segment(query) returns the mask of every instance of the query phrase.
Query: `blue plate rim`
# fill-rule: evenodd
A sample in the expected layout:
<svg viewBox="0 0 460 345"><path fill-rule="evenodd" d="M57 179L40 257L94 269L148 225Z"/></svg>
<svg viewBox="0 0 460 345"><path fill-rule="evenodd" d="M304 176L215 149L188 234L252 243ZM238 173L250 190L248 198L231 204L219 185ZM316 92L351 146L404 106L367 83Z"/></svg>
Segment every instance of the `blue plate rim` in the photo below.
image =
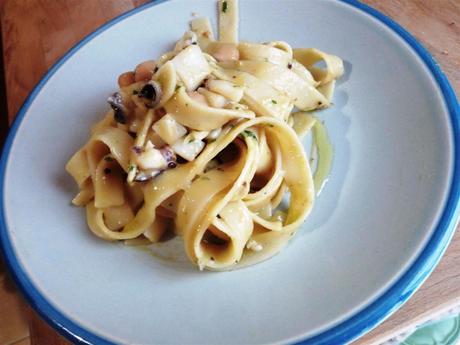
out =
<svg viewBox="0 0 460 345"><path fill-rule="evenodd" d="M460 213L459 201L460 197L460 153L457 149L460 145L460 128L459 123L460 107L454 91L438 64L424 47L408 32L393 20L371 7L356 0L337 0L362 11L377 19L391 29L407 42L422 60L431 73L441 90L449 112L453 134L453 173L449 193L444 210L434 232L419 256L401 277L382 295L355 315L348 319L314 336L299 342L303 344L343 344L353 340L376 326L397 309L416 291L433 270L445 251L455 231ZM4 146L0 162L0 228L0 246L7 266L16 284L27 300L40 316L62 335L75 344L116 344L111 341L97 335L77 324L54 307L38 290L28 278L26 273L16 256L8 235L6 224L4 203L5 173L11 147L19 127L32 102L46 83L62 65L86 44L101 33L122 20L148 8L169 0L153 0L153 1L129 11L111 20L81 40L58 61L51 68L39 82L24 102L11 127Z"/></svg>

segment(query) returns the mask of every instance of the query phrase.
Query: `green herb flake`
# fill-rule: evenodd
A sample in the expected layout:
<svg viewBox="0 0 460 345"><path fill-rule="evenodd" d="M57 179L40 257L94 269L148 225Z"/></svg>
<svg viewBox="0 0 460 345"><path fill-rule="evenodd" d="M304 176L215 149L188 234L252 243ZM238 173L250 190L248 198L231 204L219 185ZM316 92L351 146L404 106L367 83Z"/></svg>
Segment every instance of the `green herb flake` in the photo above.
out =
<svg viewBox="0 0 460 345"><path fill-rule="evenodd" d="M134 165L130 165L129 167L129 171L133 171L135 168L135 166Z"/></svg>
<svg viewBox="0 0 460 345"><path fill-rule="evenodd" d="M195 141L195 140L196 139L192 138L188 140L188 143L191 143Z"/></svg>
<svg viewBox="0 0 460 345"><path fill-rule="evenodd" d="M272 128L275 126L272 124L267 125Z"/></svg>
<svg viewBox="0 0 460 345"><path fill-rule="evenodd" d="M211 179L207 176L202 176L201 179L204 180L209 180Z"/></svg>
<svg viewBox="0 0 460 345"><path fill-rule="evenodd" d="M277 104L277 101L273 99L271 101L273 104Z"/></svg>
<svg viewBox="0 0 460 345"><path fill-rule="evenodd" d="M228 9L228 5L227 1L223 1L222 6L222 12L225 13L226 13Z"/></svg>
<svg viewBox="0 0 460 345"><path fill-rule="evenodd" d="M182 87L180 85L176 85L175 90L176 91L177 91Z"/></svg>
<svg viewBox="0 0 460 345"><path fill-rule="evenodd" d="M254 132L248 130L244 130L244 131L240 133L240 136L243 138L252 138L257 141L258 140L257 137Z"/></svg>

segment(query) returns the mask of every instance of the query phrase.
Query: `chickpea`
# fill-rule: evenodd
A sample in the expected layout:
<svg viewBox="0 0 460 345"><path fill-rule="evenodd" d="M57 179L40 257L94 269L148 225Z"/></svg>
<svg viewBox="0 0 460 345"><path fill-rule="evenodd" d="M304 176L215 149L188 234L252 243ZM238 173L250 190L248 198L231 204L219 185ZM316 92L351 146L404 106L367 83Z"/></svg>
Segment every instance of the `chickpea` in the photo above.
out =
<svg viewBox="0 0 460 345"><path fill-rule="evenodd" d="M130 71L128 72L122 73L118 78L118 83L120 88L122 88L130 85L134 83L135 81L135 76L134 72Z"/></svg>
<svg viewBox="0 0 460 345"><path fill-rule="evenodd" d="M229 43L222 43L218 45L218 47L212 52L212 56L221 62L226 61L235 61L239 60L239 51L236 46L235 44Z"/></svg>
<svg viewBox="0 0 460 345"><path fill-rule="evenodd" d="M153 74L156 67L156 61L152 60L148 60L143 62L136 66L134 78L136 82L150 80Z"/></svg>

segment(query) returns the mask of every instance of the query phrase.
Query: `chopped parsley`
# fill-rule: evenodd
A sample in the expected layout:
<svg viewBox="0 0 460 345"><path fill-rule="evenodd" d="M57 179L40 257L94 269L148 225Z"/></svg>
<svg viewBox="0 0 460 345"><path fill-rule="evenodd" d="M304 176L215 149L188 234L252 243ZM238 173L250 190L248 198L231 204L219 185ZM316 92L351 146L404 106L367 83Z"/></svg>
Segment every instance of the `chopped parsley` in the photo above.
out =
<svg viewBox="0 0 460 345"><path fill-rule="evenodd" d="M277 101L273 99L271 101L273 104L277 104Z"/></svg>
<svg viewBox="0 0 460 345"><path fill-rule="evenodd" d="M222 6L222 12L225 13L226 13L228 9L228 5L227 1L223 1Z"/></svg>
<svg viewBox="0 0 460 345"><path fill-rule="evenodd" d="M252 138L257 141L258 140L257 137L254 132L248 130L244 130L244 131L240 133L240 137L245 138Z"/></svg>
<svg viewBox="0 0 460 345"><path fill-rule="evenodd" d="M129 167L129 171L133 171L135 168L135 166L134 165L130 165Z"/></svg>
<svg viewBox="0 0 460 345"><path fill-rule="evenodd" d="M196 139L192 138L188 140L188 143L191 143L195 141L195 140Z"/></svg>
<svg viewBox="0 0 460 345"><path fill-rule="evenodd" d="M176 91L177 91L182 87L180 85L176 85L175 90Z"/></svg>

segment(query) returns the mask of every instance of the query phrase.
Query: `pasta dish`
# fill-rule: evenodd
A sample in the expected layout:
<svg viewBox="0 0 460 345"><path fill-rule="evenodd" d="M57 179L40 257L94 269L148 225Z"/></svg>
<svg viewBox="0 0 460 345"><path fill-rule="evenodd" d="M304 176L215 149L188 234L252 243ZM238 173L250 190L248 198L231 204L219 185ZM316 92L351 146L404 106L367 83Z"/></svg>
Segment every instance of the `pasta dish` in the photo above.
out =
<svg viewBox="0 0 460 345"><path fill-rule="evenodd" d="M255 43L238 41L238 2L234 0L219 1L218 5L219 21L219 38L215 39L209 18L193 18L189 29L175 45L174 49L158 58L141 63L132 71L121 74L118 79L119 90L108 98L110 109L101 121L93 125L89 141L71 157L65 168L78 184L79 192L72 201L75 206L85 206L88 226L95 235L107 241L124 241L129 244L156 243L170 233L182 237L187 257L201 269L227 270L254 264L270 258L285 246L309 213L331 163L327 145L319 139L325 138L325 129L311 111L330 107L336 80L344 73L342 59L313 48L293 49L288 43L281 41ZM318 157L313 163L308 158L300 139L313 131L312 153Z"/></svg>

